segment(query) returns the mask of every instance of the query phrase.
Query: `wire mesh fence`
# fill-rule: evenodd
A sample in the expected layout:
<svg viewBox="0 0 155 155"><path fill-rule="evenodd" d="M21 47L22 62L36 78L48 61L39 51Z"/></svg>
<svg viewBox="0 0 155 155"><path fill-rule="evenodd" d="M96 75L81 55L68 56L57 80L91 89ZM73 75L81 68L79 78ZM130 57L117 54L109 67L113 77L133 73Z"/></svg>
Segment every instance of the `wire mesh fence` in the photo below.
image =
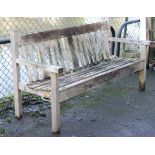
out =
<svg viewBox="0 0 155 155"><path fill-rule="evenodd" d="M20 17L14 18L10 17L4 18L0 17L0 37L7 38L9 37L9 34L10 30L15 30L24 34L29 33L35 32L44 31L52 29L64 28L73 26L77 26L90 23L101 22L103 22L108 19L104 17L64 17L66 18L60 17L32 17L28 17L24 18ZM0 98L12 95L13 91L13 83L12 68L11 57L10 44L1 44L0 47ZM123 31L122 36L122 37L138 39L139 37L139 24L135 23L130 25ZM112 18L108 18L109 23L114 29L116 33L117 33L120 27L125 20L125 17L110 17ZM21 72L22 80L25 81L27 80L27 77L23 69ZM126 45L127 46L121 46L121 48L127 49L130 47ZM133 49L136 49L139 48L134 46Z"/></svg>
<svg viewBox="0 0 155 155"><path fill-rule="evenodd" d="M122 36L122 37L132 39L140 39L140 24L139 22L137 23L130 24L125 28L127 29L124 29ZM130 44L123 44L121 48L123 50L127 50L125 51L129 50L134 52L135 51L139 49L140 47L141 46L134 44L136 45ZM137 18L130 17L129 19L128 17L128 20L132 20Z"/></svg>

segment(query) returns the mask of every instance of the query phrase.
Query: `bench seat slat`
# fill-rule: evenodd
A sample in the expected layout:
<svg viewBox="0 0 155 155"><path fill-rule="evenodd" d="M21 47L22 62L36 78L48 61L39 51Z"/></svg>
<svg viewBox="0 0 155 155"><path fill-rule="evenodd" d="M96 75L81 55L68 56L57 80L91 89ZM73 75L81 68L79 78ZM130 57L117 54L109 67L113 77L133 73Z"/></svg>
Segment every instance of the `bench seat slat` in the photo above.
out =
<svg viewBox="0 0 155 155"><path fill-rule="evenodd" d="M59 89L60 93L64 96L64 94L60 92L62 92L72 88L82 84L83 83L90 81L92 81L92 79L99 78L100 78L102 75L104 80L104 74L106 78L106 74L112 73L120 69L126 68L127 71L129 68L129 73L131 69L130 67L133 65L138 66L138 69L140 69L139 67L143 68L143 65L142 60L136 59L122 59L122 61L121 62L119 58L118 61L108 62L106 63L110 65L106 67L104 65L100 64L93 67L82 71L76 72L76 76L75 77L73 72L71 75L67 75L59 78ZM49 79L48 80L44 80L33 83L24 87L20 85L20 88L23 89L29 89L30 92L35 94L35 92L38 93L38 92L44 94L40 96L49 97L50 97L51 85L51 83ZM61 101L63 101L65 97L62 97ZM105 81L110 81L107 79L105 79ZM105 67L100 67L103 66ZM83 73L84 71L84 75ZM73 79L72 77L73 75Z"/></svg>
<svg viewBox="0 0 155 155"><path fill-rule="evenodd" d="M125 61L121 58L117 58L117 60L113 60L112 62L108 61L110 62L105 62L105 61L98 65L92 66L84 69L83 67L83 69L76 72L71 73L67 75L66 74L64 79L64 75L63 77L60 77L60 82L61 80L65 81L65 79L68 81L68 79L73 78L71 79L76 78L80 75L86 74L85 75L89 73L89 70L92 70L90 71L100 69L102 66L102 68L105 67L112 65L110 64L118 63L122 63L120 62ZM35 88L39 86L45 85L51 82L49 78L49 80L45 79L46 80L38 80L33 82L29 84L28 84L30 88Z"/></svg>
<svg viewBox="0 0 155 155"><path fill-rule="evenodd" d="M64 77L60 77L59 82L60 83L59 86L62 87L63 87L71 83L81 80L85 78L87 78L96 74L98 74L102 72L104 72L113 68L115 68L119 66L121 66L128 63L133 62L133 59L128 59L124 61L123 59L118 59L116 62L116 60L112 62L108 62L106 65L100 64L93 67L94 68L85 69L80 72L80 71L76 73L74 73L70 75L68 75ZM36 90L42 89L43 90L49 90L51 89L50 80L46 83L44 83L44 82L39 85L36 85L38 86L32 84L30 87L31 88L36 88Z"/></svg>
<svg viewBox="0 0 155 155"><path fill-rule="evenodd" d="M63 77L60 77L59 82L60 87L62 87L71 83L75 82L79 80L82 80L83 78L87 78L94 75L99 73L102 72L106 71L110 69L115 68L122 65L132 62L133 62L133 59L125 59L127 60L121 59L117 59L119 60L116 60L112 62L107 62L107 63L103 65L104 64L99 64L95 66L91 67L87 69L82 69L84 70L80 71L67 75ZM29 85L30 88L38 90L41 89L45 88L46 89L48 88L50 91L50 80L45 80L47 81L42 80L44 81L39 82L39 84L31 83L33 84Z"/></svg>

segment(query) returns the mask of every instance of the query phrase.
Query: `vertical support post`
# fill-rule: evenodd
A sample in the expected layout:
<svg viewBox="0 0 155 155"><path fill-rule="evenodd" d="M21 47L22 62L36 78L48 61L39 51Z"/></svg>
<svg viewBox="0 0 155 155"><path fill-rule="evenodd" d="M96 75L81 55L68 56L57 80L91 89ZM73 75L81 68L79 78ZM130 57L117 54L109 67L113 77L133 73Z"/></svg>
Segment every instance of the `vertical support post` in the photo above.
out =
<svg viewBox="0 0 155 155"><path fill-rule="evenodd" d="M151 21L152 23L151 17L141 17L140 20L140 39L143 40L150 40L151 38L151 30L150 32L152 25ZM147 48L148 52L147 50L146 64L148 64L149 49L149 45Z"/></svg>
<svg viewBox="0 0 155 155"><path fill-rule="evenodd" d="M59 95L59 88L58 79L59 75L56 73L51 73L51 89L52 87L51 94L51 111L52 115L51 113L52 117L52 133L55 134L59 134L60 132L60 110Z"/></svg>
<svg viewBox="0 0 155 155"><path fill-rule="evenodd" d="M147 31L146 36L147 41L148 40L152 40L151 34L152 24L152 17L147 17L146 20ZM147 56L146 67L149 68L149 58L150 52L150 48L151 47L147 46L148 53Z"/></svg>
<svg viewBox="0 0 155 155"><path fill-rule="evenodd" d="M21 118L22 114L22 105L21 94L21 90L19 90L18 84L20 80L20 71L19 64L16 63L16 59L18 58L18 36L17 32L11 32L10 35L11 43L12 59L13 75L14 91L14 99L15 115L17 118Z"/></svg>
<svg viewBox="0 0 155 155"><path fill-rule="evenodd" d="M139 90L141 91L145 91L145 86L146 72L146 56L147 58L146 54L147 48L146 46L142 48L142 52L140 56L140 59L144 60L144 64L143 69L139 71Z"/></svg>
<svg viewBox="0 0 155 155"><path fill-rule="evenodd" d="M142 92L143 91L145 90L145 86L146 72L146 68L148 59L149 47L150 46L142 46L142 50L140 59L144 60L144 67L143 69L139 71L139 88ZM142 17L140 20L140 34L141 40L149 40L150 28L150 18Z"/></svg>

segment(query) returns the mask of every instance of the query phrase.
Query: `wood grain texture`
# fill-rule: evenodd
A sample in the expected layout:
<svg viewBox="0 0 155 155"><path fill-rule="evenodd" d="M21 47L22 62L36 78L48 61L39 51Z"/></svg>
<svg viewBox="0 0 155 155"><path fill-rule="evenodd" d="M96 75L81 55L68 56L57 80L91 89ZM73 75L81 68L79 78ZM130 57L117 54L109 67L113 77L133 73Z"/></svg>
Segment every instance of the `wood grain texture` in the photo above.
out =
<svg viewBox="0 0 155 155"><path fill-rule="evenodd" d="M131 73L136 72L143 69L144 65L144 60L129 59L127 60L119 60L115 62L107 62L107 64L99 65L91 69L90 68L81 70L66 76L60 77L59 78L59 85L60 99L59 101L61 102L86 91L98 86L103 83L106 83L110 81L121 77L126 76ZM44 97L51 98L51 90L53 90L50 80L41 80L43 81L34 82L33 84L25 85L19 84L21 90L30 92L30 93L38 95Z"/></svg>
<svg viewBox="0 0 155 155"><path fill-rule="evenodd" d="M63 72L63 68L58 66L51 65L49 66L50 65L45 65L40 63L36 63L32 61L26 61L23 59L16 59L15 63L16 62L18 64L23 65L34 68L39 68L47 72L51 72L55 73L60 74Z"/></svg>
<svg viewBox="0 0 155 155"><path fill-rule="evenodd" d="M60 109L59 96L60 98L59 91L59 81L58 76L59 78L58 74L54 73L52 73L50 74L51 80L51 88L52 86L51 93L51 109L52 119L51 117L52 121L52 133L56 134L60 133Z"/></svg>
<svg viewBox="0 0 155 155"><path fill-rule="evenodd" d="M109 41L112 41L126 43L133 44L146 45L150 45L151 43L151 41L147 40L136 40L132 39L118 38L113 37L109 38Z"/></svg>
<svg viewBox="0 0 155 155"><path fill-rule="evenodd" d="M15 115L18 119L19 118L22 116L22 110L23 112L22 105L21 94L21 90L19 88L18 84L20 80L20 71L19 64L16 64L16 59L19 57L18 52L18 36L16 32L11 32L10 34L11 44L12 42L11 46L12 56L12 60L13 76L14 92L14 99Z"/></svg>
<svg viewBox="0 0 155 155"><path fill-rule="evenodd" d="M88 33L74 35L72 36L60 38L55 39L41 42L39 42L32 44L25 44L19 47L22 52L26 56L21 55L22 58L32 62L34 61L37 63L41 63L45 65L49 65L58 66L63 68L63 75L73 72L73 71L81 69L98 64L99 63L104 60L109 60L110 56L109 46L109 42L108 38L110 37L110 29L102 27L102 28L97 31ZM29 78L29 82L37 80L42 78L40 77L47 77L48 75L44 70L43 74L37 69L29 68L25 66Z"/></svg>
<svg viewBox="0 0 155 155"><path fill-rule="evenodd" d="M141 59L133 59L135 58L125 59L119 58L114 55L111 55L110 46L110 41L144 45L150 45L150 41L143 41L126 39L118 38L111 38L110 28L107 23L96 23L92 24L88 24L81 26L72 27L68 28L53 30L42 32L24 35L12 35L13 66L14 72L15 70L14 77L15 89L16 111L16 115L20 116L22 111L20 105L21 105L20 96L21 91L25 91L33 94L48 98L51 100L52 126L52 132L56 134L60 132L60 102L64 101L78 95L83 93L102 84L106 84L108 82L128 75L135 72L139 71L139 80L142 85L145 80L146 72L145 68L146 56L146 48L142 52ZM19 65L24 65L28 74L29 79L30 83L26 84L19 82L20 71L19 70ZM17 54L18 49L20 51L19 57ZM45 79L45 75L50 77ZM39 76L42 75L42 78Z"/></svg>
<svg viewBox="0 0 155 155"><path fill-rule="evenodd" d="M108 27L107 23L95 23L93 24L88 24L80 26L71 27L62 29L51 30L42 32L35 33L23 35L22 36L20 39L19 45L23 44L34 43L50 40L59 38L63 37L67 37L75 35L88 33L97 31L98 30L102 28L104 29L108 29Z"/></svg>

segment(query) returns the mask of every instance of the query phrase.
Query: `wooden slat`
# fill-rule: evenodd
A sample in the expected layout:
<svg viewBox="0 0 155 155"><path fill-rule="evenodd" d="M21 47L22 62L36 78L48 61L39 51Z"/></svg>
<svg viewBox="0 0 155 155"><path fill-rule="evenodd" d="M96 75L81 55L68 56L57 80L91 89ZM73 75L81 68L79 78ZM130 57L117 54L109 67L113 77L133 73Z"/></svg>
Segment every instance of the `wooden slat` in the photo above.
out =
<svg viewBox="0 0 155 155"><path fill-rule="evenodd" d="M83 80L86 79L90 78L95 75L101 74L108 71L109 70L119 67L126 65L128 63L128 64L131 63L130 64L134 62L132 62L125 62L118 64L114 64L106 68L99 68L101 69L96 68L96 70L90 70L90 72L88 72L82 75L80 73L76 78L72 78L71 76L71 78L67 80L68 79L64 78L64 82L62 81L59 86L61 87L65 87L72 84ZM45 90L50 91L51 89L51 88L50 84L46 84L46 85L43 86L43 85L36 88L38 90Z"/></svg>
<svg viewBox="0 0 155 155"><path fill-rule="evenodd" d="M104 54L104 59L109 60L109 58L111 54L110 47L109 49L110 45L109 42L109 38L112 36L110 31L104 31L106 30L102 31L101 32L100 37L100 41L102 46L102 50Z"/></svg>
<svg viewBox="0 0 155 155"><path fill-rule="evenodd" d="M60 43L61 48L64 59L65 65L65 67L67 71L75 69L74 68L74 66L72 57L73 51L72 53L71 49L69 45L68 38L66 37L59 39L61 40Z"/></svg>
<svg viewBox="0 0 155 155"><path fill-rule="evenodd" d="M60 88L60 101L64 101L69 99L73 97L81 94L102 84L105 84L110 81L126 76L130 74L138 71L143 68L143 62L138 62L135 64L131 64L124 66L122 66L113 70L106 72L103 74L98 75L91 77L84 81L80 81L72 85L68 85L68 86L64 88Z"/></svg>
<svg viewBox="0 0 155 155"><path fill-rule="evenodd" d="M131 39L119 38L112 37L108 39L110 40L108 41L112 41L119 42L132 44L145 45L150 45L151 41L145 40L135 40Z"/></svg>
<svg viewBox="0 0 155 155"><path fill-rule="evenodd" d="M33 89L38 87L41 86L48 84L50 84L51 80L49 79L43 79L45 80L40 80L33 82L29 84L27 84L28 87Z"/></svg>
<svg viewBox="0 0 155 155"><path fill-rule="evenodd" d="M22 46L18 49L21 49L21 58L27 61L29 60L28 54L27 53L28 49L28 45L24 46ZM27 73L29 82L32 82L33 81L33 77L32 70L27 66L25 66L26 72Z"/></svg>
<svg viewBox="0 0 155 155"><path fill-rule="evenodd" d="M150 47L155 47L155 41L151 41L150 43Z"/></svg>
<svg viewBox="0 0 155 155"><path fill-rule="evenodd" d="M103 74L105 75L106 73L114 71L118 69L119 70L121 68L129 66L140 62L141 60L134 62L130 62L125 64L114 66L116 67L112 66L112 67L108 69L104 69L106 70L100 72L100 70L97 74L97 72L92 75L87 77L87 76L84 78L80 80L75 81L77 82L71 83L72 86L72 84L75 85L80 82L81 84L81 81L86 81L90 79L94 79L92 78L97 77L100 75L104 75ZM66 89L66 86L62 86L62 89ZM70 87L68 84L67 87Z"/></svg>
<svg viewBox="0 0 155 155"><path fill-rule="evenodd" d="M110 70L106 71L105 72L94 75L82 80L80 80L71 84L64 86L66 87L61 87L59 88L60 94L60 100L61 102L70 98L78 95L81 94L86 91L95 87L96 87L101 84L104 84L112 80L120 78L126 76L131 73L136 72L140 70L144 67L144 63L141 59L140 61L134 62L129 63L119 67L114 68ZM40 96L50 98L51 96L51 95L50 91L42 90L38 90L32 89L27 86L23 86L22 84L19 84L19 88L22 90L27 91L33 94L39 95Z"/></svg>
<svg viewBox="0 0 155 155"><path fill-rule="evenodd" d="M112 65L122 64L122 62L127 63L130 61L130 58L128 62L126 59L126 61L122 59L118 58L120 59L115 60L112 62L106 62L99 64L98 65L83 69L73 73L63 76L59 78L60 82L60 86L61 86L65 83L69 81L69 82L73 82L70 80L75 79L79 79L81 75L82 76L84 75L86 76L87 74L93 72L91 71L95 72L93 71L97 72L97 71L102 69L103 71L103 68L106 68ZM50 83L50 80L40 80L33 82L27 85L29 86L29 87L33 89L41 86L46 85ZM63 80L63 84L62 82Z"/></svg>
<svg viewBox="0 0 155 155"><path fill-rule="evenodd" d="M51 92L49 91L45 91L32 89L28 87L29 86L22 84L24 83L19 83L18 85L20 90L31 93L32 94L34 94L42 97L49 98L51 97Z"/></svg>
<svg viewBox="0 0 155 155"><path fill-rule="evenodd" d="M96 74L100 74L98 73L103 72L113 68L117 68L116 67L124 65L128 63L139 61L139 60L128 59L126 60L122 59L118 59L116 62L116 60L112 62L107 62L103 64L98 64L100 65L93 66L89 68L84 69L80 71L78 71L68 75L60 77L59 80L60 85L59 86L61 87L67 85L76 81L78 81L84 78L86 78ZM31 84L29 84L29 87L33 89L34 89L34 88L38 90L41 89L45 88L46 89L48 88L50 91L50 80L43 80L38 82L34 82Z"/></svg>
<svg viewBox="0 0 155 155"><path fill-rule="evenodd" d="M26 54L29 60L31 61L35 61L35 52L37 51L34 51L32 46L30 45L28 45L28 50L27 48ZM31 68L30 67L29 72L31 74L30 78L31 76L34 82L36 80L39 79L39 75L37 70L33 68Z"/></svg>
<svg viewBox="0 0 155 155"><path fill-rule="evenodd" d="M37 63L30 61L26 61L22 59L16 59L16 63L22 65L29 66L30 67L38 69L36 68L38 68L43 70L47 72L51 72L61 74L63 72L63 68L58 66L50 65L46 65L38 63Z"/></svg>
<svg viewBox="0 0 155 155"><path fill-rule="evenodd" d="M108 64L106 68L106 65L104 65L96 66L96 68L88 70L87 71L86 73L83 69L83 72L82 73L78 72L78 73L75 77L74 73L72 76L68 77L64 76L60 81L59 79L60 83L59 87L62 87L80 80L85 79L91 76L98 74L102 72L104 72L113 68L116 68L117 67L128 63L132 61L123 61L125 62L120 63L122 62L112 63L111 66L108 62L109 66ZM51 86L49 80L47 80L49 81L45 83L45 82L43 82L44 84L43 85L41 81L39 85L35 85L35 87L33 85L28 87L33 88L34 88L37 90L51 90Z"/></svg>
<svg viewBox="0 0 155 155"><path fill-rule="evenodd" d="M69 47L71 51L72 54L71 55L72 60L73 64L73 68L78 68L79 67L78 60L76 56L75 49L73 41L73 38L72 37L68 37L68 41Z"/></svg>
<svg viewBox="0 0 155 155"><path fill-rule="evenodd" d="M82 34L93 32L94 32L102 28L103 29L108 29L108 26L106 22L104 23L100 23L88 24L80 26L71 27L62 29L59 29L47 31L41 32L30 34L22 35L22 36L19 43L20 45L25 44L34 43L56 39L63 37L68 37L73 35Z"/></svg>
<svg viewBox="0 0 155 155"><path fill-rule="evenodd" d="M85 74L88 72L91 72L93 70L97 70L99 67L99 69L102 68L107 68L105 67L109 66L113 64L117 64L120 63L124 61L124 59L118 58L118 59L111 61L105 62L99 63L101 64L95 65L90 67L90 66L87 68L80 70L77 71L70 74L66 75L65 74L65 79L68 79L76 77L80 75ZM62 78L63 80L64 77L60 77L60 80Z"/></svg>
<svg viewBox="0 0 155 155"><path fill-rule="evenodd" d="M57 50L58 50L57 40L50 40L49 47L50 45L50 52L52 56L52 59L53 65L59 65L60 61L59 63L59 58Z"/></svg>
<svg viewBox="0 0 155 155"><path fill-rule="evenodd" d="M99 74L105 72L109 70L117 67L122 66L128 63L131 63L131 61L127 62L128 61L120 63L113 64L109 66L107 64L107 67L103 66L98 67L93 70L89 70L89 71L78 75L75 77L71 76L73 77L69 78L65 77L65 81L61 83L60 84L61 87L66 85L70 83L72 83L76 81L81 80L85 78L91 77L91 76Z"/></svg>

